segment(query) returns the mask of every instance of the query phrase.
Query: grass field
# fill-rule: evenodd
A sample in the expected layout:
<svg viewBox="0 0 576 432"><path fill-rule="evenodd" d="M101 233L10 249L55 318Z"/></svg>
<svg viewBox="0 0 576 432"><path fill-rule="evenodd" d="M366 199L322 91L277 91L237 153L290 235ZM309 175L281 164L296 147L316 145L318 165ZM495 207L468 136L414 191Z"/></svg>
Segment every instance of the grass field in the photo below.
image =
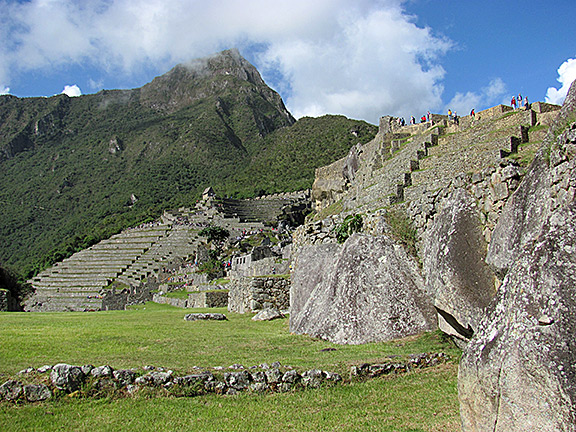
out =
<svg viewBox="0 0 576 432"><path fill-rule="evenodd" d="M289 333L287 320L252 322L251 315L227 314L229 321L185 322L182 317L189 311L150 303L132 310L91 313L0 313L0 382L29 366L35 367L62 362L73 364L108 364L115 368L134 368L151 365L169 368L180 374L194 371L193 367L227 366L238 363L249 366L278 361L301 371L315 367L340 373L347 379L350 364L381 362L386 356L435 351L442 351L451 355L456 361L433 368L397 376L344 384L335 387L268 395L241 394L234 396L207 395L191 398L139 398L89 400L65 398L50 402L19 405L0 403L0 431L115 431L119 430L146 431L284 431L459 431L459 421L456 382L458 350L436 332L392 342L350 346L344 346ZM320 351L325 348L335 348L335 351Z"/></svg>

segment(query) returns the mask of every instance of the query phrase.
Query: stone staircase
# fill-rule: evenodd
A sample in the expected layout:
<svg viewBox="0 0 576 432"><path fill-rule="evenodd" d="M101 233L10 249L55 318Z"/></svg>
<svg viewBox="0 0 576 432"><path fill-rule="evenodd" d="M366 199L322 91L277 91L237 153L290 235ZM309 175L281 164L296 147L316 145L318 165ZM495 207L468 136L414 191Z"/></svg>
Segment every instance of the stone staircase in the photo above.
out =
<svg viewBox="0 0 576 432"><path fill-rule="evenodd" d="M504 106L499 106L500 110L491 109L479 114L475 120L469 117L462 118L459 126L446 120L438 125L426 128L422 125L407 127L395 131L387 143L380 144L379 148L389 152L389 157L374 170L374 164L367 160L360 164L355 180L351 183L348 192L342 197L342 203L345 209L363 212L404 201L410 201L416 199L423 194L447 186L460 173L475 173L489 166L496 166L501 159L516 153L521 145L531 139L528 132L529 127L540 123L548 125L555 113L550 111L543 113L532 111L519 111L506 110ZM374 154L373 143L365 145L368 154ZM398 140L398 132L415 132ZM541 139L542 131L534 133L536 139Z"/></svg>

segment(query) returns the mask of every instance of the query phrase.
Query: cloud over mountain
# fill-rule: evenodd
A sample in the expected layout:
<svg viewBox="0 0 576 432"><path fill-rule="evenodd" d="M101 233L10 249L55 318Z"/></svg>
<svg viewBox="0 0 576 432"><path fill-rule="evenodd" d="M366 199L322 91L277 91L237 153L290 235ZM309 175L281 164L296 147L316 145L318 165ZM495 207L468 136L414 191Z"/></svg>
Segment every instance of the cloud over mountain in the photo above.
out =
<svg viewBox="0 0 576 432"><path fill-rule="evenodd" d="M440 108L443 72L439 59L451 46L450 41L436 36L429 29L416 26L413 18L404 12L402 0L360 0L353 2L342 0L320 0L313 2L297 0L271 2L264 0L217 0L213 1L175 0L168 3L158 0L91 0L84 2L73 1L33 0L23 3L7 0L0 0L8 18L0 33L0 87L10 87L13 71L45 70L80 65L88 71L86 82L101 82L106 73L134 77L151 70L162 73L177 63L235 46L255 62L267 81L281 91L290 109L296 116L338 113L375 122L384 113L408 114L408 110Z"/></svg>

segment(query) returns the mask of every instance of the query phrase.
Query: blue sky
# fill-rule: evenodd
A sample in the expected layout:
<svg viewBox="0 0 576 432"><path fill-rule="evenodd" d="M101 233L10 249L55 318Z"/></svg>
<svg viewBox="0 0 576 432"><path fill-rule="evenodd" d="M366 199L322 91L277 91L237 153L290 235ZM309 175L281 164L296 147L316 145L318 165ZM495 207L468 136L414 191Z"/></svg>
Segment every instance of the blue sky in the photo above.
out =
<svg viewBox="0 0 576 432"><path fill-rule="evenodd" d="M427 111L444 112L449 108L465 115L472 108L478 110L500 103L509 103L511 96L521 93L534 101L541 99L560 104L570 82L576 78L576 2L572 0L314 0L60 0L0 0L0 93L9 93L20 97L53 95L65 91L70 95L94 93L102 89L139 87L178 64L234 46L259 69L267 83L281 94L289 110L297 117L308 115L340 114L377 123L379 116L387 114L418 117Z"/></svg>

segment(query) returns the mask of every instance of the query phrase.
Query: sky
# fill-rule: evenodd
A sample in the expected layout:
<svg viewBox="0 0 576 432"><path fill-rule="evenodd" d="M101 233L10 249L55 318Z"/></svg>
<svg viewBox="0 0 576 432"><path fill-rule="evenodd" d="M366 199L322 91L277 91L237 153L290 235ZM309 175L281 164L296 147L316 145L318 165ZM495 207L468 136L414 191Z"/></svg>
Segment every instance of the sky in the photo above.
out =
<svg viewBox="0 0 576 432"><path fill-rule="evenodd" d="M562 102L570 84L576 77L576 0L568 0L236 0L0 0L0 93L21 97L52 96L63 92L71 96L95 93L103 89L124 89L140 87L178 64L231 48L238 48L243 56L258 68L267 84L279 92L294 117L339 114L377 124L381 115L420 117L427 112L444 113L449 109L463 115L502 103L509 104L512 96L520 93L531 101Z"/></svg>

